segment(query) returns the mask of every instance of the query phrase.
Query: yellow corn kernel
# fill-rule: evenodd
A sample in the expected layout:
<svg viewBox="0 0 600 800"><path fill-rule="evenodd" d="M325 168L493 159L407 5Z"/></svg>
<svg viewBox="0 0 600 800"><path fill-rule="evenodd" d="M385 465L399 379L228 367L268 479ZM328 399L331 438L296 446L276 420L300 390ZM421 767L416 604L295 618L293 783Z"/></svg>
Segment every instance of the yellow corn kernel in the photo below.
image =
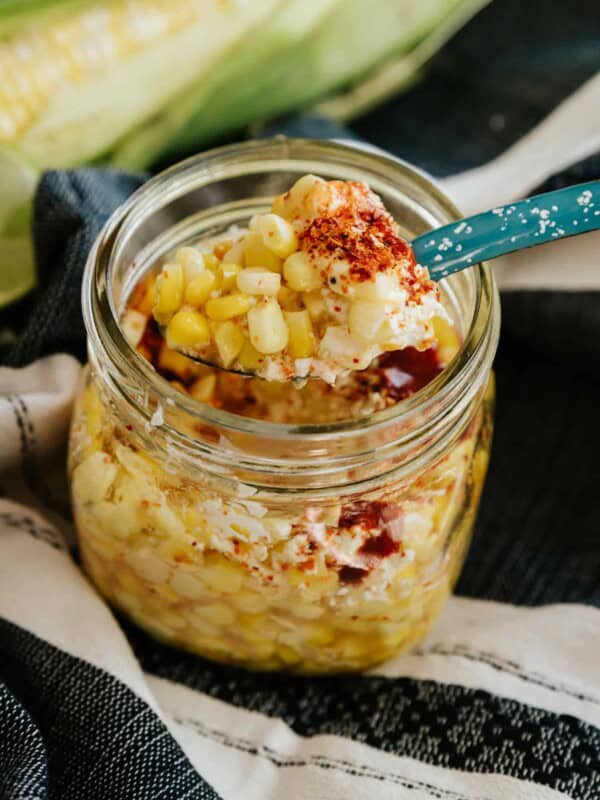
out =
<svg viewBox="0 0 600 800"><path fill-rule="evenodd" d="M211 293L217 286L217 279L214 273L209 270L200 271L187 285L184 294L185 303L190 305L196 308L200 308L209 298Z"/></svg>
<svg viewBox="0 0 600 800"><path fill-rule="evenodd" d="M121 328L124 335L127 340L132 347L137 347L141 340L145 330L148 318L146 315L130 307L121 318Z"/></svg>
<svg viewBox="0 0 600 800"><path fill-rule="evenodd" d="M297 664L301 660L299 655L296 650L289 646L284 644L282 644L277 647L276 654L285 664L290 665Z"/></svg>
<svg viewBox="0 0 600 800"><path fill-rule="evenodd" d="M251 343L248 339L246 339L238 356L238 361L243 369L248 372L255 372L264 360L264 358Z"/></svg>
<svg viewBox="0 0 600 800"><path fill-rule="evenodd" d="M273 272L282 273L283 260L274 253L266 246L260 233L256 231L250 231L244 238L244 262L247 267L264 267Z"/></svg>
<svg viewBox="0 0 600 800"><path fill-rule="evenodd" d="M362 636L354 636L351 634L346 634L339 639L335 646L335 652L345 659L360 659L367 655L374 656L373 660L382 660L373 651L371 638Z"/></svg>
<svg viewBox="0 0 600 800"><path fill-rule="evenodd" d="M203 253L203 257L205 268L216 273L221 263L218 257L213 253Z"/></svg>
<svg viewBox="0 0 600 800"><path fill-rule="evenodd" d="M184 278L183 269L180 264L168 264L163 267L161 274L158 276L155 287L155 301L153 309L153 313L158 322L162 324L166 324L174 313L179 309L183 301Z"/></svg>
<svg viewBox="0 0 600 800"><path fill-rule="evenodd" d="M212 400L216 386L216 381L217 379L215 374L208 374L196 380L190 388L189 392L192 397L200 402L207 403Z"/></svg>
<svg viewBox="0 0 600 800"><path fill-rule="evenodd" d="M296 568L292 568L286 572L287 579L290 584L295 587L306 585L307 579L305 572Z"/></svg>
<svg viewBox="0 0 600 800"><path fill-rule="evenodd" d="M302 293L301 298L313 322L319 321L327 315L327 307L321 291L318 290L309 292Z"/></svg>
<svg viewBox="0 0 600 800"><path fill-rule="evenodd" d="M275 644L266 640L261 643L254 643L251 648L251 657L258 660L253 662L253 668L257 670L266 670L266 671L275 669L279 666L279 662L275 659L271 658L275 651Z"/></svg>
<svg viewBox="0 0 600 800"><path fill-rule="evenodd" d="M438 345L438 354L441 362L445 365L449 364L460 348L460 340L456 331L447 320L440 317L434 317L432 321L435 335Z"/></svg>
<svg viewBox="0 0 600 800"><path fill-rule="evenodd" d="M286 347L288 340L288 329L284 319L282 310L274 298L270 298L263 302L248 311L248 326L251 344L261 353L268 354L277 353Z"/></svg>
<svg viewBox="0 0 600 800"><path fill-rule="evenodd" d="M245 250L244 241L243 240L234 244L224 255L222 259L222 264L231 264L244 265L244 258Z"/></svg>
<svg viewBox="0 0 600 800"><path fill-rule="evenodd" d="M159 352L158 363L159 368L163 371L170 372L185 380L198 374L198 365L182 354L169 348L164 341Z"/></svg>
<svg viewBox="0 0 600 800"><path fill-rule="evenodd" d="M385 307L380 303L374 303L363 301L354 301L350 306L348 320L348 324L351 334L359 339L370 342L376 341L381 334L383 324L386 318Z"/></svg>
<svg viewBox="0 0 600 800"><path fill-rule="evenodd" d="M297 292L294 291L285 286L281 286L277 294L277 300L282 308L287 311L294 311L301 310L300 298Z"/></svg>
<svg viewBox="0 0 600 800"><path fill-rule="evenodd" d="M309 312L305 309L300 311L284 311L284 318L289 330L289 335L288 348L291 356L299 359L311 357L314 347L314 336Z"/></svg>
<svg viewBox="0 0 600 800"><path fill-rule="evenodd" d="M195 248L189 246L180 248L175 252L174 261L182 266L186 283L190 281L205 269L203 256L201 252Z"/></svg>
<svg viewBox="0 0 600 800"><path fill-rule="evenodd" d="M254 592L242 592L234 598L235 605L243 612L250 614L258 614L266 610L267 606L266 600L260 595Z"/></svg>
<svg viewBox="0 0 600 800"><path fill-rule="evenodd" d="M236 263L223 263L217 270L218 283L219 287L223 293L229 292L231 290L235 287L237 275L241 271L242 267Z"/></svg>
<svg viewBox="0 0 600 800"><path fill-rule="evenodd" d="M260 633L261 637L265 638L265 630L268 630L269 623L266 615L258 612L245 612L238 615L239 619L240 627L247 631L253 631L255 634Z"/></svg>
<svg viewBox="0 0 600 800"><path fill-rule="evenodd" d="M306 216L312 216L317 210L317 202L319 194L318 190L320 186L326 187L325 181L311 174L307 174L298 179L288 192L282 195L277 196L273 202L272 207L273 212L287 219L291 219L299 215ZM311 197L315 202L310 202Z"/></svg>
<svg viewBox="0 0 600 800"><path fill-rule="evenodd" d="M243 574L241 570L228 562L221 557L220 563L205 567L202 572L203 581L211 588L217 591L228 593L236 593L240 588L243 581Z"/></svg>
<svg viewBox="0 0 600 800"><path fill-rule="evenodd" d="M334 640L335 636L333 629L323 625L313 624L305 627L302 631L305 637L310 644L314 646L321 646L329 644Z"/></svg>
<svg viewBox="0 0 600 800"><path fill-rule="evenodd" d="M207 301L205 308L207 314L209 318L215 321L224 321L244 314L248 312L252 304L249 297L241 294L231 294L224 297L214 298Z"/></svg>
<svg viewBox="0 0 600 800"><path fill-rule="evenodd" d="M138 283L134 290L129 306L147 317L152 316L155 294L156 276L148 276Z"/></svg>
<svg viewBox="0 0 600 800"><path fill-rule="evenodd" d="M235 359L239 354L243 346L245 340L245 336L239 326L231 320L216 324L214 336L222 365L228 367Z"/></svg>
<svg viewBox="0 0 600 800"><path fill-rule="evenodd" d="M181 310L174 315L168 325L166 332L166 338L167 344L171 349L192 348L199 348L203 347L209 343L211 338L210 328L208 322L204 316L197 311L193 310Z"/></svg>
<svg viewBox="0 0 600 800"><path fill-rule="evenodd" d="M253 219L253 224L256 232L260 233L267 248L280 257L285 259L297 250L298 246L298 237L292 225L284 218L272 213L256 215Z"/></svg>
<svg viewBox="0 0 600 800"><path fill-rule="evenodd" d="M323 282L319 271L311 262L306 253L300 252L295 252L286 259L284 263L283 270L284 279L289 287L298 292L310 292L320 288Z"/></svg>
<svg viewBox="0 0 600 800"><path fill-rule="evenodd" d="M241 270L238 274L236 279L238 289L242 292L250 295L277 296L281 285L281 278L279 274L267 270L261 267L252 267Z"/></svg>
<svg viewBox="0 0 600 800"><path fill-rule="evenodd" d="M200 616L206 618L207 621L217 626L230 626L234 624L236 620L236 615L232 608L222 603L216 603L204 606L196 612Z"/></svg>

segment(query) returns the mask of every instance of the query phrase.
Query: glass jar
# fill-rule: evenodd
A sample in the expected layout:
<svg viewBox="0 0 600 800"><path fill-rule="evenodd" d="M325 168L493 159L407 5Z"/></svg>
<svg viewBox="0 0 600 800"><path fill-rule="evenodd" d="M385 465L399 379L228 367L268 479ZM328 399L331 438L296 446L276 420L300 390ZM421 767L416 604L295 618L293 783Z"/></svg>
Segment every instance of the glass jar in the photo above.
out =
<svg viewBox="0 0 600 800"><path fill-rule="evenodd" d="M109 601L158 639L210 658L258 669L322 673L361 669L382 661L418 641L436 618L455 582L464 559L487 467L491 433L492 396L490 370L498 338L499 312L497 293L489 267L482 265L453 276L441 285L444 301L463 342L457 355L437 378L405 401L364 418L319 425L287 425L242 417L200 403L167 383L127 342L118 324L119 314L141 275L172 248L223 232L233 224L244 225L298 178L310 171L327 179L364 180L379 194L409 239L458 216L455 208L427 176L397 160L350 146L323 142L277 139L221 148L183 162L152 179L113 214L91 252L84 279L83 306L89 342L89 364L73 417L70 450L72 498L83 564L96 585Z"/></svg>

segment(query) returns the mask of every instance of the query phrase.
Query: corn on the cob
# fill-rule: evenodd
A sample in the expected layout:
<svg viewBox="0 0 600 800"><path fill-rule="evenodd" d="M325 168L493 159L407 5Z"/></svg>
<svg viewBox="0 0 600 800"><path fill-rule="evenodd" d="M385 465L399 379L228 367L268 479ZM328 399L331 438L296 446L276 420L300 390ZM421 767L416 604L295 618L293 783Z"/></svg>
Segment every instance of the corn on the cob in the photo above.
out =
<svg viewBox="0 0 600 800"><path fill-rule="evenodd" d="M34 25L0 44L0 140L15 142L44 112L55 95L67 86L80 84L95 79L114 65L151 46L162 37L196 23L202 14L202 4L189 0L171 0L168 4L162 0L111 0L111 2L96 2L77 10L69 16L60 16L48 26Z"/></svg>

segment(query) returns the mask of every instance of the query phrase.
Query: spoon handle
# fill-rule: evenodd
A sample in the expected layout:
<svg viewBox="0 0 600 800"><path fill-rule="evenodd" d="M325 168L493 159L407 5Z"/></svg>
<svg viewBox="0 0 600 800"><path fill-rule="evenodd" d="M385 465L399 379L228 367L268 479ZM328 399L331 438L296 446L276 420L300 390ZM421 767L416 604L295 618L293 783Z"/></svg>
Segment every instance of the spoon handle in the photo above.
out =
<svg viewBox="0 0 600 800"><path fill-rule="evenodd" d="M413 240L412 245L417 262L427 267L433 280L439 280L451 274L479 263L519 250L524 249L557 239L600 229L600 181L596 180L539 195L466 218L454 222L431 231Z"/></svg>

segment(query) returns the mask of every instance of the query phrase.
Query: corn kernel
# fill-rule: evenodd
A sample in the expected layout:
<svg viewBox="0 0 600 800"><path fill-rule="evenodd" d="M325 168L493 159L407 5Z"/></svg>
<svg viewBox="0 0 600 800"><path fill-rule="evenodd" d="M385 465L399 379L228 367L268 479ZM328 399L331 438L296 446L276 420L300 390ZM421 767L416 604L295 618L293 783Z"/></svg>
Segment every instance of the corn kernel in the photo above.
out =
<svg viewBox="0 0 600 800"><path fill-rule="evenodd" d="M248 372L255 372L264 360L263 356L255 348L248 339L246 339L238 356L238 361L243 369Z"/></svg>
<svg viewBox="0 0 600 800"><path fill-rule="evenodd" d="M283 260L269 249L264 243L261 234L255 231L251 231L244 237L244 262L246 267L263 267L274 272L281 273L283 266Z"/></svg>
<svg viewBox="0 0 600 800"><path fill-rule="evenodd" d="M164 341L159 352L158 363L159 368L163 371L170 372L185 380L198 374L198 365L194 362L180 353L169 348Z"/></svg>
<svg viewBox="0 0 600 800"><path fill-rule="evenodd" d="M285 286L281 286L277 294L277 300L282 308L287 311L296 311L301 310L300 298L297 292L294 291Z"/></svg>
<svg viewBox="0 0 600 800"><path fill-rule="evenodd" d="M137 347L141 340L146 327L148 317L139 311L131 308L126 311L121 320L121 326L124 336L132 347Z"/></svg>
<svg viewBox="0 0 600 800"><path fill-rule="evenodd" d="M351 302L348 320L349 329L352 335L362 340L370 342L378 340L386 316L384 306L381 304L362 301Z"/></svg>
<svg viewBox="0 0 600 800"><path fill-rule="evenodd" d="M218 257L213 253L203 253L203 257L205 268L216 273L221 263Z"/></svg>
<svg viewBox="0 0 600 800"><path fill-rule="evenodd" d="M303 293L302 293L301 298L311 318L314 322L318 321L327 315L327 307L322 294L319 290Z"/></svg>
<svg viewBox="0 0 600 800"><path fill-rule="evenodd" d="M252 267L241 270L237 276L237 287L241 292L252 295L272 296L276 296L281 286L281 279L279 274L266 270L261 267Z"/></svg>
<svg viewBox="0 0 600 800"><path fill-rule="evenodd" d="M344 327L331 325L327 327L319 345L319 355L325 358L331 358L341 363L346 364L354 369L365 369L377 355L379 351L377 345L366 345L353 338Z"/></svg>
<svg viewBox="0 0 600 800"><path fill-rule="evenodd" d="M289 330L289 335L288 348L291 356L295 358L307 358L312 355L314 347L314 336L309 312L305 309L300 311L284 311L284 318Z"/></svg>
<svg viewBox="0 0 600 800"><path fill-rule="evenodd" d="M175 252L174 261L182 266L186 283L190 281L205 269L203 256L201 252L195 248L189 246L180 248Z"/></svg>
<svg viewBox="0 0 600 800"><path fill-rule="evenodd" d="M156 281L155 290L155 301L153 309L153 313L156 319L162 324L167 323L171 317L180 307L183 301L183 294L184 282L183 269L180 264L166 264Z"/></svg>
<svg viewBox="0 0 600 800"><path fill-rule="evenodd" d="M282 258L286 258L298 249L298 237L292 225L286 220L276 214L267 214L257 215L254 219L254 223L257 232L261 234L264 243L273 253Z"/></svg>
<svg viewBox="0 0 600 800"><path fill-rule="evenodd" d="M240 589L243 579L243 575L240 569L228 563L225 559L221 559L221 563L217 563L212 566L206 568L203 572L203 578L206 584L211 588L218 591L229 593L235 593Z"/></svg>
<svg viewBox="0 0 600 800"><path fill-rule="evenodd" d="M156 276L146 276L135 288L129 306L138 311L147 317L152 315L155 293Z"/></svg>
<svg viewBox="0 0 600 800"><path fill-rule="evenodd" d="M248 324L250 340L254 347L261 353L268 354L277 353L286 347L288 340L288 329L281 309L275 298L270 298L265 302L258 305L248 311Z"/></svg>
<svg viewBox="0 0 600 800"><path fill-rule="evenodd" d="M236 620L236 614L231 608L223 603L214 603L203 607L201 614L209 621L213 624L219 626L229 626L234 624Z"/></svg>
<svg viewBox="0 0 600 800"><path fill-rule="evenodd" d="M306 584L307 578L305 572L296 568L292 568L286 572L288 582L294 587L303 586Z"/></svg>
<svg viewBox="0 0 600 800"><path fill-rule="evenodd" d="M326 181L311 174L308 174L298 179L288 192L275 198L272 207L273 212L288 219L291 219L298 216L314 216L317 211L320 187L326 188ZM309 197L314 201L311 204Z"/></svg>
<svg viewBox="0 0 600 800"><path fill-rule="evenodd" d="M346 634L339 639L335 646L335 652L345 659L359 659L372 652L372 643L371 638L354 636L351 634Z"/></svg>
<svg viewBox="0 0 600 800"><path fill-rule="evenodd" d="M247 313L251 307L251 302L249 297L241 294L232 294L224 297L214 298L207 301L205 308L206 312L210 319L217 321L224 321Z"/></svg>
<svg viewBox="0 0 600 800"><path fill-rule="evenodd" d="M306 253L300 252L295 252L286 259L284 263L283 270L284 279L290 288L299 292L309 292L321 288L323 282L319 271L311 262Z"/></svg>
<svg viewBox="0 0 600 800"><path fill-rule="evenodd" d="M184 297L186 303L196 308L200 308L209 298L211 293L217 286L217 280L215 274L209 270L205 270L195 276L188 284L185 288Z"/></svg>
<svg viewBox="0 0 600 800"><path fill-rule="evenodd" d="M189 390L192 397L200 402L208 403L212 400L216 386L216 381L217 379L215 374L208 374L196 380Z"/></svg>
<svg viewBox="0 0 600 800"><path fill-rule="evenodd" d="M198 599L206 594L206 588L203 583L188 572L177 570L173 575L170 581L170 586L176 594L187 599Z"/></svg>
<svg viewBox="0 0 600 800"><path fill-rule="evenodd" d="M242 268L239 264L231 262L221 264L217 271L219 288L225 293L233 289L236 283L236 279L238 274Z"/></svg>
<svg viewBox="0 0 600 800"><path fill-rule="evenodd" d="M234 244L224 255L222 259L222 264L231 264L244 265L244 256L245 250L243 240Z"/></svg>
<svg viewBox="0 0 600 800"><path fill-rule="evenodd" d="M323 625L313 624L305 627L302 631L308 642L314 646L321 646L329 644L334 640L335 636L333 629Z"/></svg>
<svg viewBox="0 0 600 800"><path fill-rule="evenodd" d="M229 320L216 324L215 333L215 340L222 365L228 367L235 359L239 354L243 346L245 339L243 332L233 321Z"/></svg>
<svg viewBox="0 0 600 800"><path fill-rule="evenodd" d="M460 340L456 331L447 320L440 317L434 317L432 321L435 335L438 345L438 355L441 362L445 365L450 363L460 348Z"/></svg>
<svg viewBox="0 0 600 800"><path fill-rule="evenodd" d="M263 611L267 608L267 603L262 596L254 592L242 592L235 597L234 601L237 607L243 612L251 614L257 614Z"/></svg>
<svg viewBox="0 0 600 800"><path fill-rule="evenodd" d="M276 655L286 664L289 665L297 664L300 660L300 656L296 650L289 646L284 644L282 644L277 647Z"/></svg>
<svg viewBox="0 0 600 800"><path fill-rule="evenodd" d="M228 251L232 248L234 244L234 240L225 240L218 242L214 245L213 250L214 255L221 261L225 256Z"/></svg>
<svg viewBox="0 0 600 800"><path fill-rule="evenodd" d="M167 344L171 349L192 348L199 348L203 347L209 343L211 338L208 322L204 316L197 311L193 310L181 310L176 313L169 323L166 332L166 338Z"/></svg>
<svg viewBox="0 0 600 800"><path fill-rule="evenodd" d="M389 273L376 273L374 281L366 281L356 284L353 288L356 299L372 302L392 302L398 299L403 299L402 294L399 298L399 286L397 276Z"/></svg>

